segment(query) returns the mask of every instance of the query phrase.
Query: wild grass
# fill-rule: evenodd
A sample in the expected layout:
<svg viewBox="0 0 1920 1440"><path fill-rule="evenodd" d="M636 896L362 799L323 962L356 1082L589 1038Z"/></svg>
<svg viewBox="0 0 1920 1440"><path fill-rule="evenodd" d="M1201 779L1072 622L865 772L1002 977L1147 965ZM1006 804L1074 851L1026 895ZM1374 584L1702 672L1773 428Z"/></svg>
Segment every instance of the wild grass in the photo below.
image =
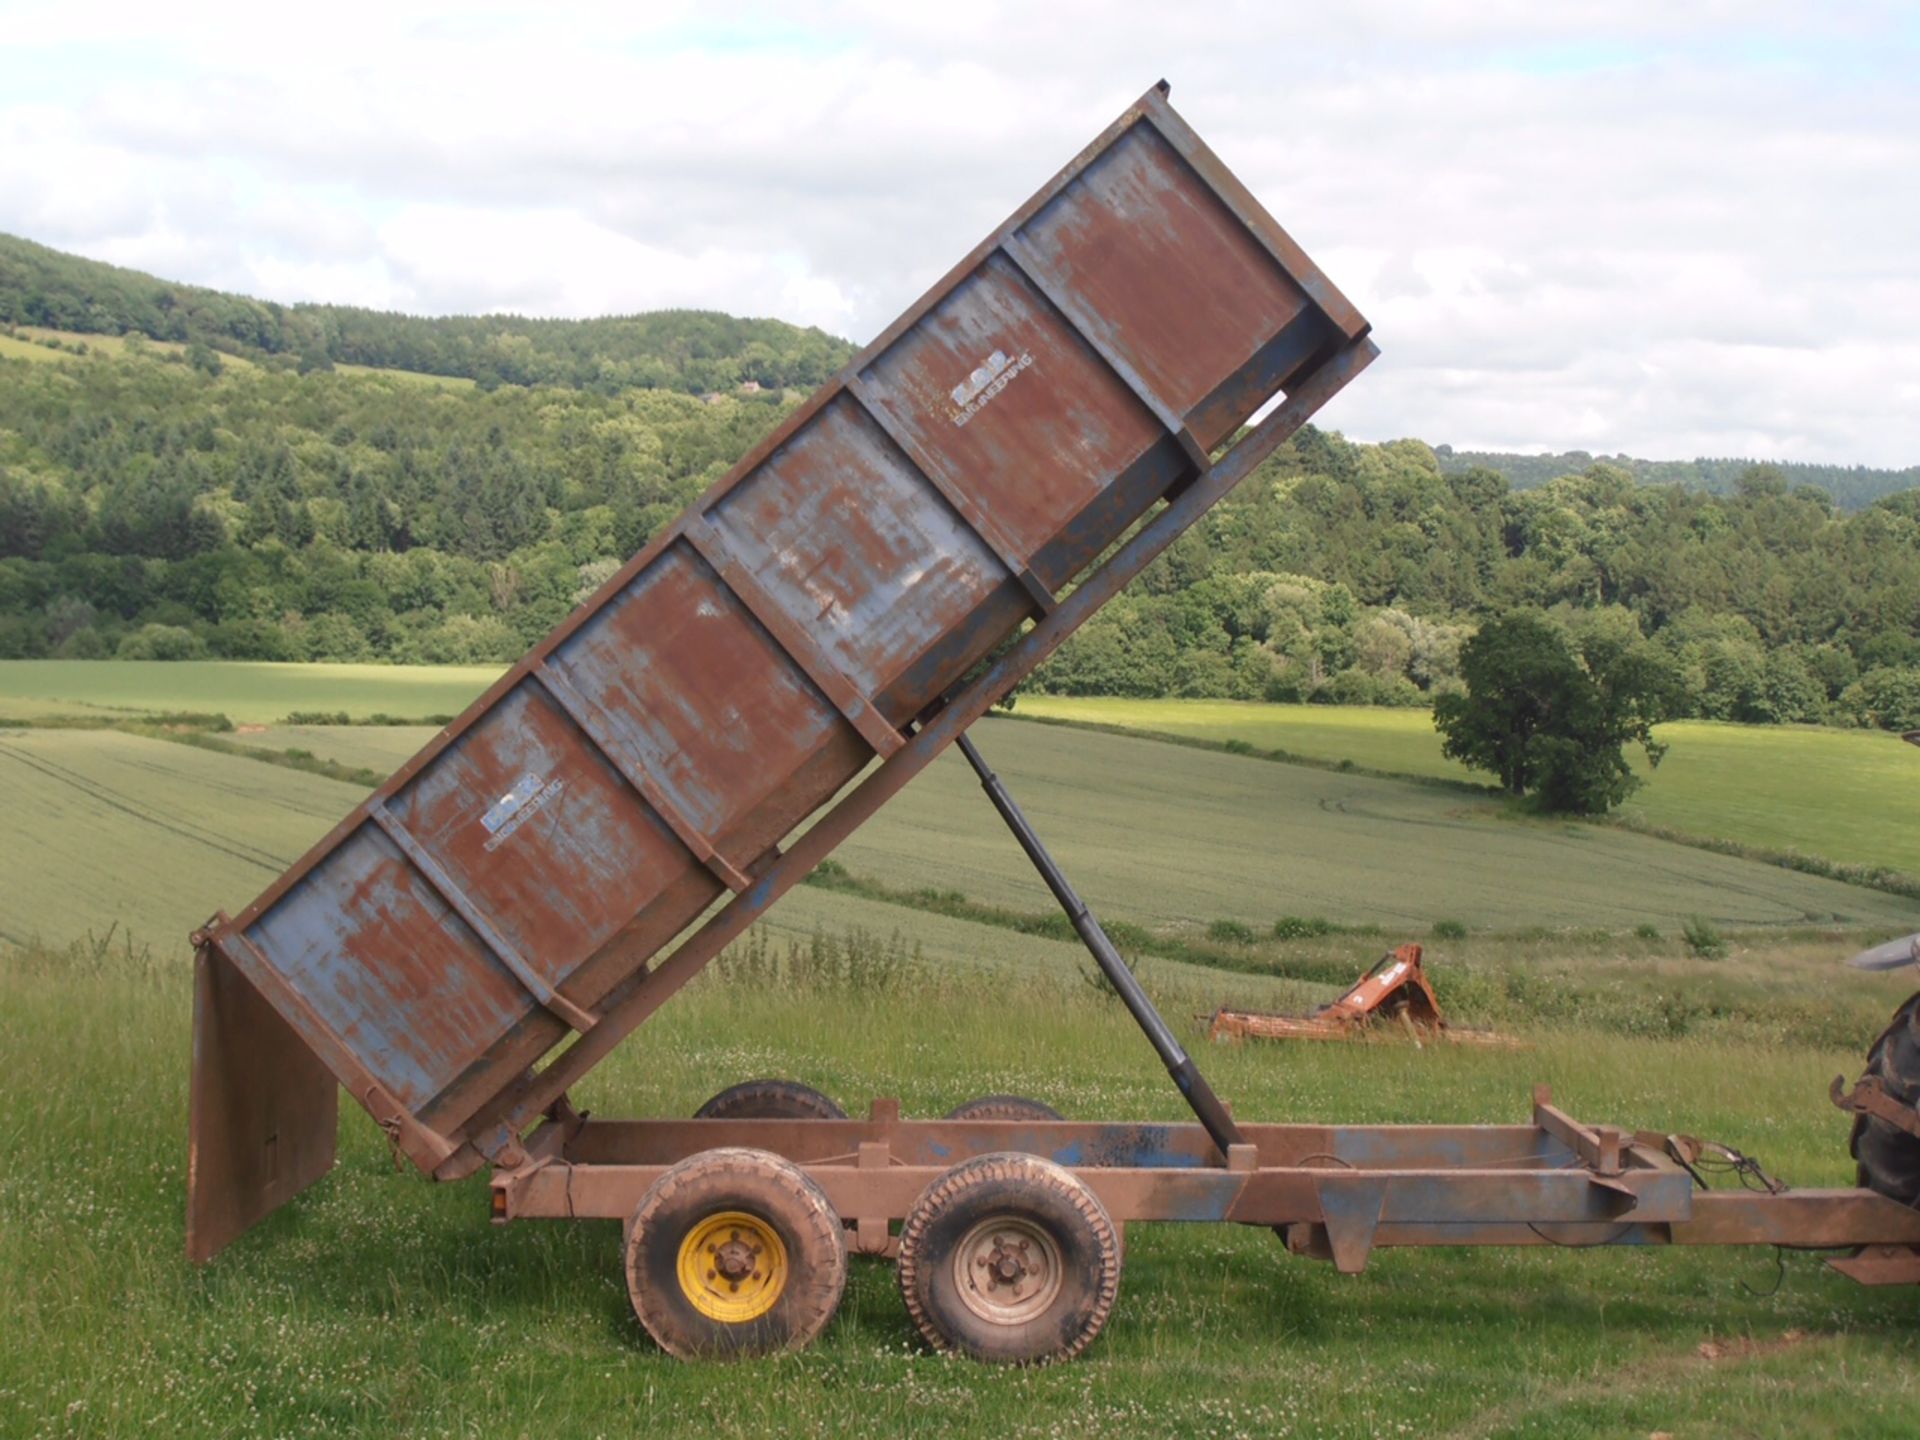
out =
<svg viewBox="0 0 1920 1440"><path fill-rule="evenodd" d="M1914 1297L1853 1287L1809 1257L1790 1257L1778 1290L1770 1252L1385 1251L1356 1279L1286 1255L1269 1233L1220 1227L1134 1226L1115 1321L1081 1363L1035 1372L997 1372L925 1354L914 1342L888 1266L861 1260L828 1335L804 1354L737 1367L682 1366L655 1352L632 1319L619 1277L617 1225L487 1224L484 1185L435 1186L394 1169L381 1135L349 1102L337 1172L202 1271L181 1256L190 973L178 937L217 904L241 905L357 800L363 786L140 735L97 729L0 732L0 931L91 942L0 945L0 1275L0 1434L967 1436L1909 1435L1916 1406ZM980 741L1126 945L1150 991L1241 1119L1368 1123L1520 1121L1537 1080L1578 1116L1721 1139L1798 1185L1848 1183L1844 1118L1824 1101L1911 983L1838 964L1872 933L1781 897L1805 881L1888 930L1912 916L1898 899L1588 826L1579 840L1474 811L1470 795L1044 727L993 725ZM789 894L762 925L592 1074L574 1098L600 1115L687 1115L712 1092L753 1075L788 1075L819 1086L856 1111L881 1094L929 1116L980 1093L1031 1093L1075 1117L1177 1119L1182 1102L1121 1010L1081 982L1083 962L964 769L942 761L841 852L842 872ZM1206 1044L1204 1017L1220 1004L1297 1011L1329 998L1393 939L1422 937L1443 1003L1457 1020L1518 1034L1531 1050ZM397 696L375 674L351 703L336 690L295 695L265 666L246 710L184 685L146 699L161 709L429 713L460 699ZM374 771L411 754L421 736L358 726L215 736ZM1610 882L1635 891L1620 920L1569 922L1566 898L1615 845L1647 847ZM1726 956L1695 955L1685 927L1699 913ZM1778 917L1771 930L1728 919L1728 911Z"/></svg>
<svg viewBox="0 0 1920 1440"><path fill-rule="evenodd" d="M487 1225L484 1184L437 1186L395 1170L378 1131L349 1104L337 1171L201 1271L181 1255L188 974L181 960L116 939L104 947L0 953L0 1133L12 1143L0 1179L1 1432L11 1435L266 1435L1165 1436L1899 1436L1911 1434L1916 1337L1912 1294L1856 1288L1808 1257L1788 1257L1779 1287L1768 1251L1387 1251L1356 1278L1286 1255L1270 1233L1221 1227L1132 1226L1114 1321L1086 1358L1069 1366L1009 1373L925 1354L914 1341L887 1264L858 1260L839 1317L806 1353L733 1367L678 1364L655 1351L632 1319L618 1274L619 1227L601 1222ZM599 1070L575 1098L601 1115L684 1115L726 1083L780 1073L821 1086L857 1112L873 1095L899 1095L909 1114L936 1114L977 1093L1025 1091L1079 1117L1179 1118L1180 1100L1120 1011L1064 983L934 970L900 992L703 977ZM1835 1044L1757 1044L1740 1037L1631 1038L1574 1018L1536 1027L1533 1051L1515 1054L1382 1045L1200 1048L1201 1062L1242 1119L1361 1122L1522 1120L1536 1079L1581 1117L1708 1135L1748 1151L1795 1184L1845 1183L1844 1119L1824 1104L1825 1079L1856 1064L1865 1033Z"/></svg>

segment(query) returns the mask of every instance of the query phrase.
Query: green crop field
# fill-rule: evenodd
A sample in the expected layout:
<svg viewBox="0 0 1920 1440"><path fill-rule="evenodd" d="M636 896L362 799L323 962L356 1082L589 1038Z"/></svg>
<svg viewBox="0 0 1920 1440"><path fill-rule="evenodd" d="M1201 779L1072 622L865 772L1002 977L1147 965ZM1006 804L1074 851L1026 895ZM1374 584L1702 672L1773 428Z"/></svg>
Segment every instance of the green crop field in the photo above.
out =
<svg viewBox="0 0 1920 1440"><path fill-rule="evenodd" d="M343 815L359 797L354 788L309 775L179 745L108 731L0 730L0 791L8 800L0 816L0 863L6 874L0 893L0 937L19 943L36 936L61 942L115 924L173 952L184 951L184 935L215 909L245 904Z"/></svg>
<svg viewBox="0 0 1920 1440"><path fill-rule="evenodd" d="M498 666L391 666L368 664L292 664L257 662L211 662L0 660L0 719L79 715L103 718L146 712L193 711L223 713L237 724L271 724L299 711L344 712L356 718L383 713L406 719L459 712L501 673Z"/></svg>
<svg viewBox="0 0 1920 1440"><path fill-rule="evenodd" d="M165 954L184 954L186 933L218 908L239 910L350 810L363 793L355 786L229 755L111 731L0 731L0 782L13 803L0 818L0 848L9 881L0 902L0 941L61 943L114 928ZM803 889L787 897L764 927L778 941L807 941L816 930L836 937L856 928L883 939L897 931L941 969L984 967L1073 975L1081 953L1075 945L909 910L856 896ZM1270 1004L1303 999L1299 985L1155 960L1146 972L1215 997L1206 1003ZM343 737L363 733L358 727L340 727Z"/></svg>
<svg viewBox="0 0 1920 1440"><path fill-rule="evenodd" d="M1375 923L1419 936L1441 918L1457 919L1474 928L1676 926L1694 913L1739 926L1845 921L1898 924L1920 919L1920 904L1872 891L1602 827L1506 818L1499 806L1438 789L1054 727L997 722L978 729L979 744L1093 904L1148 923L1198 923L1225 916L1262 926L1287 913ZM948 754L841 849L848 868L899 884L956 888L976 898L1040 909L1046 898L960 757Z"/></svg>
<svg viewBox="0 0 1920 1440"><path fill-rule="evenodd" d="M1 1178L0 1433L125 1435L223 1433L1147 1436L1909 1435L1917 1331L1911 1294L1857 1288L1808 1257L1789 1257L1779 1287L1768 1252L1384 1251L1359 1278L1286 1254L1270 1233L1217 1227L1133 1226L1115 1319L1082 1361L1039 1371L994 1371L920 1350L885 1263L857 1261L839 1317L807 1353L735 1366L680 1365L657 1353L630 1316L612 1224L487 1224L484 1183L437 1186L395 1171L378 1131L348 1104L339 1170L204 1270L181 1257L189 977L180 935L216 906L241 906L360 797L359 785L116 729L0 729L0 1054L0 1133L17 1139ZM1896 897L1609 829L1513 819L1468 793L1064 728L995 721L977 736L1090 897L1114 918L1185 936L1209 920L1314 914L1423 936L1444 915L1474 933L1430 946L1436 982L1456 1019L1514 1032L1530 1050L1205 1044L1201 1016L1220 1003L1307 1010L1385 942L1353 934L1229 947L1242 971L1150 957L1140 974L1242 1119L1361 1121L1517 1121L1537 1080L1583 1117L1708 1135L1752 1152L1797 1186L1849 1181L1844 1119L1823 1098L1912 980L1848 971L1837 962L1866 936L1920 922L1920 907ZM857 1107L888 1093L926 1115L980 1092L1031 1092L1080 1117L1177 1118L1180 1100L1119 1007L1095 995L1076 945L864 895L805 886L586 1081L575 1098L599 1114L686 1114L707 1095L750 1074L795 1074ZM381 667L26 665L0 665L0 695L108 720L132 710L222 710L249 728L223 741L386 771L433 735L430 727L276 726L291 709L416 714L457 710L494 672L412 672ZM952 890L1011 911L1042 911L1044 899L963 764L946 756L838 853L851 875L895 891ZM876 991L741 966L751 944L775 955L825 944L892 949L901 967ZM1738 930L1726 959L1691 956L1673 928L1697 912ZM1622 933L1653 917L1665 939Z"/></svg>
<svg viewBox="0 0 1920 1440"><path fill-rule="evenodd" d="M1657 771L1639 767L1647 783L1622 809L1626 816L1682 833L1920 875L1920 827L1912 819L1920 791L1920 753L1886 732L1837 730L1805 726L1743 726L1684 720L1660 726L1655 734L1671 748ZM1181 700L1140 700L1021 696L1017 713L1225 743L1236 740L1263 749L1394 773L1482 782L1488 779L1444 758L1427 711Z"/></svg>
<svg viewBox="0 0 1920 1440"><path fill-rule="evenodd" d="M1614 830L1512 818L1498 805L1439 790L1051 726L994 723L978 731L980 743L1093 904L1114 915L1161 927L1196 927L1222 917L1264 927L1283 914L1321 916L1422 934L1440 918L1491 929L1659 926L1671 930L1695 914L1732 926L1920 922L1920 905L1857 887ZM897 888L955 890L984 903L1033 910L1051 903L959 756L948 753L840 848L849 869ZM272 748L294 747L384 773L412 755L435 732L414 727L276 727L240 739Z"/></svg>
<svg viewBox="0 0 1920 1440"><path fill-rule="evenodd" d="M1483 930L1658 927L1671 933L1696 914L1728 927L1920 925L1920 903L1617 830L1506 818L1499 808L1443 791L1071 729L997 722L981 729L981 743L1090 901L1112 917L1180 933L1228 918L1263 931L1282 915L1315 916L1421 938L1441 919ZM108 915L144 935L176 936L217 906L236 909L359 800L358 788L242 758L110 731L0 730L0 764L27 803L0 822L24 882L0 929L66 940L63 914ZM837 853L852 873L898 890L957 891L974 901L1028 911L1049 909L1050 900L957 755L944 756ZM288 740L321 756L385 772L414 752L432 731L351 726L239 735L241 743ZM91 852L131 882L106 887L78 860Z"/></svg>
<svg viewBox="0 0 1920 1440"><path fill-rule="evenodd" d="M437 726L348 726L276 725L256 727L250 725L230 736L235 743L264 751L299 751L386 775L415 754L440 732Z"/></svg>
<svg viewBox="0 0 1920 1440"><path fill-rule="evenodd" d="M1797 727L1745 727L1702 722L1676 722L1660 728L1671 752L1622 812L1631 819L1678 833L1920 875L1920 828L1911 823L1911 798L1920 794L1920 754L1885 733ZM271 725L296 711L343 711L357 718L382 713L405 718L457 713L499 674L498 668L193 662L0 661L0 720L65 715L108 717L146 711L208 710L226 714L239 725ZM1480 777L1443 758L1425 711L1177 700L1145 701L1022 696L1017 713L1283 751L1324 762L1350 761L1363 769L1472 782ZM417 749L396 738L393 764ZM378 758L347 758L343 762L381 768Z"/></svg>

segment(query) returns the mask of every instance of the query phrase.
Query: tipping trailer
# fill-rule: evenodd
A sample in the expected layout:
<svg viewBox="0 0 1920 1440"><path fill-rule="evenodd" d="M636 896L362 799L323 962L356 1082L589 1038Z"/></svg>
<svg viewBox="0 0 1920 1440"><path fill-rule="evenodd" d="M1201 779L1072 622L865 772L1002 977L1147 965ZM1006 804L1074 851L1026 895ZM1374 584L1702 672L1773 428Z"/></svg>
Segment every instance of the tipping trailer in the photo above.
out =
<svg viewBox="0 0 1920 1440"><path fill-rule="evenodd" d="M1870 1191L1696 1194L1692 1142L1577 1124L1538 1095L1531 1124L1491 1127L1240 1125L1221 1105L965 730L1375 358L1367 322L1171 108L1164 83L1146 93L908 311L250 905L197 931L187 1250L205 1261L331 1168L341 1087L421 1172L447 1181L490 1168L492 1216L623 1220L628 1287L644 1327L676 1355L758 1351L804 1344L832 1317L851 1251L896 1256L907 1308L930 1343L994 1360L1074 1355L1100 1331L1118 1289L1121 1224L1138 1219L1217 1220L1277 1227L1291 1247L1356 1271L1376 1244L1764 1243L1863 1247L1856 1274L1913 1280L1920 1212ZM884 1099L860 1120L800 1085L755 1081L721 1093L692 1120L589 1120L569 1104L568 1089L948 745L956 743L1193 1107L1197 1124L1074 1123L1014 1097L992 1097L940 1121L906 1120Z"/></svg>

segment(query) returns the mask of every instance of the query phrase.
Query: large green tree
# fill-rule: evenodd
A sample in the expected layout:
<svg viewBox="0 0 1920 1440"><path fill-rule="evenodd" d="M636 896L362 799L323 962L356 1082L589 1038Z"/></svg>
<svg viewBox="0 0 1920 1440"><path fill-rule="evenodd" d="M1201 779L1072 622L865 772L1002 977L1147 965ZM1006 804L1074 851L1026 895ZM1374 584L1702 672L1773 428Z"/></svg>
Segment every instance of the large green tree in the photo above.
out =
<svg viewBox="0 0 1920 1440"><path fill-rule="evenodd" d="M1592 627L1577 640L1542 612L1518 609L1488 622L1460 650L1465 693L1441 696L1434 705L1446 755L1496 775L1509 795L1533 797L1541 807L1552 812L1601 813L1622 801L1639 783L1625 755L1627 745L1638 743L1654 766L1665 752L1651 731L1675 704L1676 680L1670 665L1650 647L1610 627Z"/></svg>

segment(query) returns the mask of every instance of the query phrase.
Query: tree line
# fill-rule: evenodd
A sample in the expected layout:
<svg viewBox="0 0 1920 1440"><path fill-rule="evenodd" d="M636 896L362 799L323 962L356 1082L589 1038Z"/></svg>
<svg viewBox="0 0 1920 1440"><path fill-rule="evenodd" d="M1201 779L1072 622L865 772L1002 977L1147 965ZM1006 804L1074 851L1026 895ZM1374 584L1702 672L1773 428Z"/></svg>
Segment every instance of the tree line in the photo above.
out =
<svg viewBox="0 0 1920 1440"><path fill-rule="evenodd" d="M1848 514L1818 487L1792 485L1773 467L1748 467L1728 495L1639 482L1606 462L1522 492L1485 467L1447 473L1430 447L1412 440L1365 446L1309 427L1071 639L1035 683L1059 693L1426 705L1461 688L1460 646L1487 619L1521 609L1543 612L1579 646L1596 631L1654 646L1676 674L1670 713L1753 723L1820 722L1920 727L1920 490L1903 491Z"/></svg>
<svg viewBox="0 0 1920 1440"><path fill-rule="evenodd" d="M1582 450L1539 455L1461 450L1443 444L1435 447L1443 472L1451 474L1477 468L1491 469L1503 475L1516 490L1533 488L1566 475L1582 473L1598 462L1624 469L1642 484L1683 485L1720 494L1735 494L1745 473L1756 463L1746 458L1704 457L1682 461L1652 461L1622 454L1598 455ZM1770 462L1768 466L1792 487L1809 485L1825 491L1842 509L1859 509L1883 496L1920 486L1920 465L1899 469L1802 462Z"/></svg>
<svg viewBox="0 0 1920 1440"><path fill-rule="evenodd" d="M289 306L172 282L61 252L17 237L0 234L0 325L32 326L86 334L141 335L307 373L348 364L472 379L480 385L559 385L611 394L637 386L695 393L726 391L748 383L767 388L813 390L851 357L853 346L816 328L705 311L675 310L584 320L533 319L511 315L420 317L350 306L307 304Z"/></svg>
<svg viewBox="0 0 1920 1440"><path fill-rule="evenodd" d="M703 399L669 389L447 388L391 376L196 366L153 346L143 353L0 362L0 655L506 663L549 629L789 410L776 390ZM1368 445L1304 430L1082 630L1031 683L1053 692L1426 705L1461 688L1461 646L1489 617L1535 609L1569 634L1651 646L1674 670L1676 712L1750 722L1822 721L1920 727L1920 491L1904 491L1849 514L1820 489L1750 467L1726 495L1644 483L1604 461L1524 491L1482 466L1450 472L1417 440Z"/></svg>

